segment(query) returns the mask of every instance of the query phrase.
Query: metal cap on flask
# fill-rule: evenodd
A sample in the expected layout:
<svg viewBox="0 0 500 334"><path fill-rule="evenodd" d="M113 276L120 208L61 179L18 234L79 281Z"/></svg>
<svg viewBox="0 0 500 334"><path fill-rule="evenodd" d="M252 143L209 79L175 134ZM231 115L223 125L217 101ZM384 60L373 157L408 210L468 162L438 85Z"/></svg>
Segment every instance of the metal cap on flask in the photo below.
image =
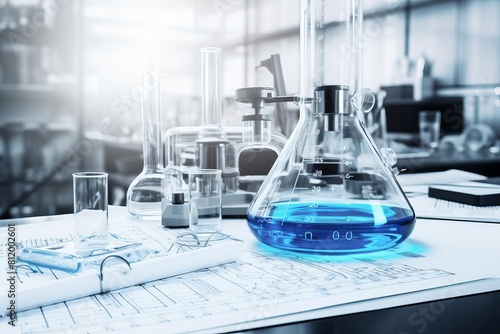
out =
<svg viewBox="0 0 500 334"><path fill-rule="evenodd" d="M349 87L344 85L328 85L317 87L315 90L316 107L317 113L324 116L325 120L324 124L325 128L325 131L340 131L340 121L339 114L348 114L349 110L348 105Z"/></svg>

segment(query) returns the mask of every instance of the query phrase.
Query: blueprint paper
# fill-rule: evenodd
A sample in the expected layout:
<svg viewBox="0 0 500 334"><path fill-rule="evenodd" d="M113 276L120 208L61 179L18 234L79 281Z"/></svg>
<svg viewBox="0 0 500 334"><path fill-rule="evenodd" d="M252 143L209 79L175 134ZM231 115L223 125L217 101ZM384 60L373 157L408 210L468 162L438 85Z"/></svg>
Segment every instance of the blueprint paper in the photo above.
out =
<svg viewBox="0 0 500 334"><path fill-rule="evenodd" d="M409 200L413 207L417 216L417 217L426 218L454 220L480 222L500 223L500 206L476 206L438 199L429 197L426 195L419 195L421 196L410 197Z"/></svg>
<svg viewBox="0 0 500 334"><path fill-rule="evenodd" d="M334 306L420 291L500 276L500 268L492 263L491 254L500 254L500 247L497 238L500 232L498 224L473 224L418 220L416 229L408 241L392 250L364 255L344 256L307 256L275 250L260 244L252 236L244 220L224 221L223 231L245 241L248 248L237 261L203 270L89 297L34 309L18 313L19 333L48 333L54 331L80 331L93 333L118 331L123 332L143 332L151 328L169 333L203 331L217 331L218 327L232 325L235 329L243 330L259 326L262 320ZM146 222L132 223L121 211L110 211L110 219L126 228L131 227L145 229L153 227L160 222ZM29 236L33 229L24 232L19 226L19 236ZM20 278L30 273L20 273ZM9 325L2 321L0 327Z"/></svg>
<svg viewBox="0 0 500 334"><path fill-rule="evenodd" d="M122 261L110 258L108 263L115 261L111 266L104 266L101 280L99 264L83 272L74 274L31 264L18 263L17 272L17 287L16 310L20 311L83 297L140 284L205 268L236 260L242 252L244 247L242 242L231 238L227 238L198 247L190 247L176 242L177 236L186 230L168 230L160 226L152 226L125 226L121 225L114 227L114 234L122 238L139 241L151 249L155 249L156 253L141 261L131 263L130 268ZM52 225L30 225L30 231L23 232L20 228L20 235L33 235L31 239L21 240L25 246L41 245L71 240L71 235L61 236L43 239L43 230ZM62 221L49 230L59 231L58 225L66 226L71 225L71 219ZM2 311L6 310L7 303L3 302L0 307ZM0 302L7 295L0 296Z"/></svg>

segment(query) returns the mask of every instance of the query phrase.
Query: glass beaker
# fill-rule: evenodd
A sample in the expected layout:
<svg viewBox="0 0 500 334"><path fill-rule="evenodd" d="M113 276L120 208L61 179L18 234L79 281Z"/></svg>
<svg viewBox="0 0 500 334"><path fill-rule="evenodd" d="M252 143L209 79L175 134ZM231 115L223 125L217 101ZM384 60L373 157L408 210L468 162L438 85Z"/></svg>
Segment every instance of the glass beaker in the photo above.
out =
<svg viewBox="0 0 500 334"><path fill-rule="evenodd" d="M356 253L386 249L398 244L407 238L413 230L416 218L413 210L397 181L388 163L383 158L361 121L358 112L371 110L374 100L369 90L361 89L361 28L362 14L359 0L338 1L304 0L302 4L301 37L301 76L299 101L301 114L298 124L249 208L247 218L250 229L259 240L277 248L308 253L327 254ZM331 11L329 5L336 6Z"/></svg>
<svg viewBox="0 0 500 334"><path fill-rule="evenodd" d="M159 219L161 215L162 187L163 174L161 128L160 95L160 83L159 70L149 65L144 74L143 91L142 121L143 125L143 159L144 163L142 172L133 180L128 189L127 194L127 208L130 214L141 219Z"/></svg>
<svg viewBox="0 0 500 334"><path fill-rule="evenodd" d="M198 169L189 171L189 208L190 212L189 221L189 228L194 233L217 233L221 231L222 227L222 186L221 171L217 169Z"/></svg>

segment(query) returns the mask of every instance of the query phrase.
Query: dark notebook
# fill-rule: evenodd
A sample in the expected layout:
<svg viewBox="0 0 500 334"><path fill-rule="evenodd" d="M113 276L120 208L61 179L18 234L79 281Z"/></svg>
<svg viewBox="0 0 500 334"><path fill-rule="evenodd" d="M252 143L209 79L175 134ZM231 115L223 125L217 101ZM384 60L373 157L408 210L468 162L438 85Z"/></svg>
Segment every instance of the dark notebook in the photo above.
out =
<svg viewBox="0 0 500 334"><path fill-rule="evenodd" d="M484 180L483 183L468 182L445 185L433 185L429 186L428 196L434 198L446 200L476 206L489 206L500 205L500 186L491 183L487 183L488 180Z"/></svg>

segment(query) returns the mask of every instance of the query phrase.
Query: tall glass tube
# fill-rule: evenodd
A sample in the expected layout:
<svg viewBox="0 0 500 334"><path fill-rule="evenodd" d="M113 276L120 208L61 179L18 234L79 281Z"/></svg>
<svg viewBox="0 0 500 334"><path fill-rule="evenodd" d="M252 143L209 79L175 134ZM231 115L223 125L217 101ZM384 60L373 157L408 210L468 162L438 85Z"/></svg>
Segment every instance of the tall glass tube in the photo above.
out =
<svg viewBox="0 0 500 334"><path fill-rule="evenodd" d="M215 47L201 48L201 76L202 90L201 94L202 106L202 130L199 135L199 138L208 137L226 139L227 137L221 125L222 100L221 99L221 57L222 49Z"/></svg>
<svg viewBox="0 0 500 334"><path fill-rule="evenodd" d="M236 160L236 151L234 146L229 140L221 124L222 101L221 98L221 57L222 49L215 47L201 48L202 103L202 127L195 144L196 148L196 166L203 169L218 169L222 171L223 188L223 192L235 192L238 188L238 172Z"/></svg>
<svg viewBox="0 0 500 334"><path fill-rule="evenodd" d="M349 32L348 37L350 46L352 63L349 67L352 72L350 75L350 95L352 96L362 88L362 37L362 18L363 16L361 4L359 0L350 0L348 11L349 19L345 21L348 26L346 30Z"/></svg>
<svg viewBox="0 0 500 334"><path fill-rule="evenodd" d="M163 175L162 150L161 129L160 94L159 72L156 68L148 67L144 73L143 90L142 124L143 134L143 170L132 182L129 187L127 193L127 208L130 214L142 219L159 219L161 215L162 185Z"/></svg>
<svg viewBox="0 0 500 334"><path fill-rule="evenodd" d="M154 173L162 171L161 154L161 122L160 99L159 73L156 69L156 71L149 73L144 76L143 101L143 147L144 163L143 168L148 172L152 172Z"/></svg>

